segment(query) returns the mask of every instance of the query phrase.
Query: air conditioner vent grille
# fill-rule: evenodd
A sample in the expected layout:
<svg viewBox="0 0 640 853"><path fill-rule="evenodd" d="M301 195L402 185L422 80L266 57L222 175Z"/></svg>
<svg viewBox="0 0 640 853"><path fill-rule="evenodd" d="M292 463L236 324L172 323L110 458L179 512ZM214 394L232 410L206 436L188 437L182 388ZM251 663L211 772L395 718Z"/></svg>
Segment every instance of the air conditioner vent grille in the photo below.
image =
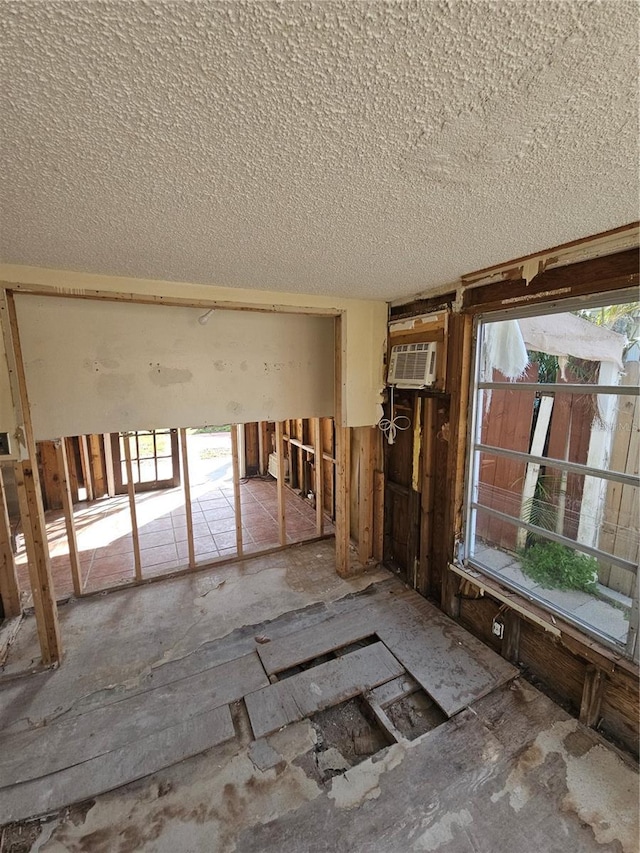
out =
<svg viewBox="0 0 640 853"><path fill-rule="evenodd" d="M388 383L401 387L412 388L418 388L435 383L437 345L431 342L399 345L393 347L390 361Z"/></svg>

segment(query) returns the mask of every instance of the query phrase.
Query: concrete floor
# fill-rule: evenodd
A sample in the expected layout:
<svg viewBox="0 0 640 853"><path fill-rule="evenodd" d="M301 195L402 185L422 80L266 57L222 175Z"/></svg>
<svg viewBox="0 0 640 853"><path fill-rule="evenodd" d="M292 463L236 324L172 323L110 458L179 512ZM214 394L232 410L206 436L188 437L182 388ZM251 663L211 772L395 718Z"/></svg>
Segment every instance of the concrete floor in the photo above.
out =
<svg viewBox="0 0 640 853"><path fill-rule="evenodd" d="M400 853L437 850L447 853L513 850L535 853L601 851L636 853L638 846L638 774L634 767L591 730L585 728L523 680L518 679L495 690L432 731L410 742L395 744L328 780L317 774L317 733L309 719L290 725L266 739L266 757L258 755L243 702L232 708L237 738L151 776L34 823L4 829L5 850L88 853L230 853L236 851ZM252 635L262 623L305 608L324 608L390 576L385 570L373 570L350 582L335 575L332 542L319 542L145 587L72 602L59 609L66 658L61 669L3 684L0 727L6 734L45 725L75 704L92 702L102 691L132 687L168 661L184 661L196 651L242 627ZM11 653L7 673L22 671L38 655L34 621L28 618Z"/></svg>

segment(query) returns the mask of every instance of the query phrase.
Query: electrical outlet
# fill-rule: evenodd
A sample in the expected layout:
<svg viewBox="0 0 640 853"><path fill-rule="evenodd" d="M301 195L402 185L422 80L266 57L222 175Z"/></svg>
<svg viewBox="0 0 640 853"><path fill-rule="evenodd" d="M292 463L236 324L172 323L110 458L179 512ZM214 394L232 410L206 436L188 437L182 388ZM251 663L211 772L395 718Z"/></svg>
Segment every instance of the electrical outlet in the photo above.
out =
<svg viewBox="0 0 640 853"><path fill-rule="evenodd" d="M10 453L9 438L8 433L0 433L0 456L7 455L11 454Z"/></svg>
<svg viewBox="0 0 640 853"><path fill-rule="evenodd" d="M504 634L504 623L494 620L492 624L492 633L500 639L502 639Z"/></svg>

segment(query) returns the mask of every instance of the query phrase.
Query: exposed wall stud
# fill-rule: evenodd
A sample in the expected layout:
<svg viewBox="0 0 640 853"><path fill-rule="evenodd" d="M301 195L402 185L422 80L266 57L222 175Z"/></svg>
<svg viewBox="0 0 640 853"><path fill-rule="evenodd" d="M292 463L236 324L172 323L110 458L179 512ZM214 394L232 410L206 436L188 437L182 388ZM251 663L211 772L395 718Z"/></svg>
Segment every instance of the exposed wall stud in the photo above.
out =
<svg viewBox="0 0 640 853"><path fill-rule="evenodd" d="M135 496L135 488L133 480L133 469L130 442L132 433L122 433L125 455L125 460L127 479L127 489L129 500L130 515L131 519L135 572L135 577L137 581L142 581L142 572L140 547Z"/></svg>
<svg viewBox="0 0 640 853"><path fill-rule="evenodd" d="M286 526L286 512L285 477L283 427L283 422L276 420L275 426L277 465L277 486L278 508L279 538L280 545L284 547L287 543Z"/></svg>
<svg viewBox="0 0 640 853"><path fill-rule="evenodd" d="M78 598L82 593L82 577L73 510L73 503L71 493L68 460L65 442L63 438L55 441L55 446L60 492L62 501L69 552L69 557L74 593Z"/></svg>
<svg viewBox="0 0 640 853"><path fill-rule="evenodd" d="M242 556L243 552L242 519L240 485L240 476L238 430L237 425L233 424L230 426L231 434L232 463L234 502L236 539L236 549L238 556Z"/></svg>
<svg viewBox="0 0 640 853"><path fill-rule="evenodd" d="M187 434L186 429L182 428L179 430L181 449L182 473L182 479L184 491L186 522L188 553L188 564L191 569L195 568L195 549L193 531L193 523L191 493L188 457Z"/></svg>
<svg viewBox="0 0 640 853"><path fill-rule="evenodd" d="M322 445L322 435L320 418L313 418L314 462L314 481L316 520L316 532L318 536L322 536L324 532L324 510L323 506L324 500L323 454Z"/></svg>
<svg viewBox="0 0 640 853"><path fill-rule="evenodd" d="M12 536L7 506L6 494L1 467L0 469L0 591L5 617L12 617L19 616L22 612L18 579L12 544Z"/></svg>
<svg viewBox="0 0 640 853"><path fill-rule="evenodd" d="M32 423L14 298L12 293L0 291L0 318L6 349L13 402L19 424L22 428L22 440L17 448L20 459L14 466L23 531L25 539L32 592L42 659L45 666L61 661L62 654L57 607L53 586L41 487L37 463L37 453Z"/></svg>

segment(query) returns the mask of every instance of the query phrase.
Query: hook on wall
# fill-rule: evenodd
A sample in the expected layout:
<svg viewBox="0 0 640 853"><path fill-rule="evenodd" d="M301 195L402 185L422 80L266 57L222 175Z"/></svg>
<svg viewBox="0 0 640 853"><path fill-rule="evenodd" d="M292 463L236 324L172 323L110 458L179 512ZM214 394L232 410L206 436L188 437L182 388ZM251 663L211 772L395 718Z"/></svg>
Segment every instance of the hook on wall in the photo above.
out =
<svg viewBox="0 0 640 853"><path fill-rule="evenodd" d="M214 311L215 309L211 308L213 309L210 309L198 318L198 323L202 325L206 325L211 315Z"/></svg>

